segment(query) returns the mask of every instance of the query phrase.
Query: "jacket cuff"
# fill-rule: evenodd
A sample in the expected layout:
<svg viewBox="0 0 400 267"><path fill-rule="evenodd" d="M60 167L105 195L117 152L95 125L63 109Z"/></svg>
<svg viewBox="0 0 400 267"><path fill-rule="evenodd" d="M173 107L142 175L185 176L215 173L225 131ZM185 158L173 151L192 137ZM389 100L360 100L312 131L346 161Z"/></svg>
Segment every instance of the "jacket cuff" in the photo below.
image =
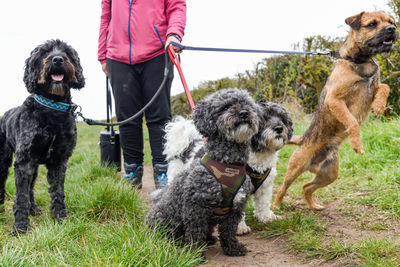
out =
<svg viewBox="0 0 400 267"><path fill-rule="evenodd" d="M171 36L173 36L179 40L179 42L182 42L182 38L177 34L176 33L172 33L168 35L168 37Z"/></svg>

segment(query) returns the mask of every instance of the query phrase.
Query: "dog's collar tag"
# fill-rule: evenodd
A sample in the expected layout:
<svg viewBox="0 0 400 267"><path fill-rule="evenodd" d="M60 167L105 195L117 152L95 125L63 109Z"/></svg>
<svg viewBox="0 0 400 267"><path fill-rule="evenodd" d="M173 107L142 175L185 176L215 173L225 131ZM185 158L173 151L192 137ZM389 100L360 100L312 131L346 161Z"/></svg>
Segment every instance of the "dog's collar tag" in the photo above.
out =
<svg viewBox="0 0 400 267"><path fill-rule="evenodd" d="M271 171L271 168L268 168L265 172L261 173L254 171L250 166L246 165L246 170L247 176L248 174L251 179L252 183L254 187L254 189L253 193L255 193L258 189L268 177Z"/></svg>
<svg viewBox="0 0 400 267"><path fill-rule="evenodd" d="M62 102L57 102L55 101L39 95L38 94L34 94L33 96L35 101L40 104L48 108L59 111L64 112L70 112L72 113L76 111L77 105L72 103L73 104L70 104Z"/></svg>
<svg viewBox="0 0 400 267"><path fill-rule="evenodd" d="M220 206L213 208L214 213L218 215L224 215L228 213L231 209L233 205L233 201L238 191L242 185L246 177L246 170L244 165L235 165L223 163L219 161L211 159L206 153L201 160L201 162L218 181L220 182L223 194L223 200Z"/></svg>

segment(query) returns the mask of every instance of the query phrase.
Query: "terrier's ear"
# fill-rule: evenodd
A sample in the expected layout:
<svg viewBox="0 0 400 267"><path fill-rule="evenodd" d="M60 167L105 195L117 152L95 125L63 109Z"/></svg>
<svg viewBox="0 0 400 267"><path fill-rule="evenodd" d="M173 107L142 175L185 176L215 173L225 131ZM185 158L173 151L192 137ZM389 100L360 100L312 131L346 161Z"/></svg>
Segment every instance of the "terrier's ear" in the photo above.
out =
<svg viewBox="0 0 400 267"><path fill-rule="evenodd" d="M361 13L347 18L345 19L345 23L351 27L351 28L355 30L359 30L361 26L361 21L362 15L366 12L361 12Z"/></svg>

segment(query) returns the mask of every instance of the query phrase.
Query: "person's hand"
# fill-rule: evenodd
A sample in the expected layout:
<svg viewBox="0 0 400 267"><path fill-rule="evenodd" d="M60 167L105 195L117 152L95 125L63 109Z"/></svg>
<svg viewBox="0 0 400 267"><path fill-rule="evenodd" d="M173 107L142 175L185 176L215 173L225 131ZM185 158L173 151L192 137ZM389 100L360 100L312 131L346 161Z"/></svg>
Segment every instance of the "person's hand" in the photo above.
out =
<svg viewBox="0 0 400 267"><path fill-rule="evenodd" d="M171 35L167 38L166 43L166 48L171 42L180 43L180 41L173 35ZM182 50L178 47L173 45L172 46L176 53L180 53L181 51Z"/></svg>
<svg viewBox="0 0 400 267"><path fill-rule="evenodd" d="M108 75L107 66L106 62L101 64L103 72L104 72L107 77Z"/></svg>

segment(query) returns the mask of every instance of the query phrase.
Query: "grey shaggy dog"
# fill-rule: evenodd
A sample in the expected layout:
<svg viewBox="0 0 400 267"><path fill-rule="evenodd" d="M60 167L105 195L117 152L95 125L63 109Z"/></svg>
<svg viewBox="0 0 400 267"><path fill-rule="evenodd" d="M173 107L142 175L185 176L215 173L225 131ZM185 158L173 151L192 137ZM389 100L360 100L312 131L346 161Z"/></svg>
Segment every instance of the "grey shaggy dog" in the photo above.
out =
<svg viewBox="0 0 400 267"><path fill-rule="evenodd" d="M270 208L272 197L272 192L274 180L277 174L276 167L279 151L291 138L293 134L292 121L286 109L280 104L269 102L265 98L256 102L260 110L260 121L258 133L251 138L251 147L247 167L248 174L258 177L266 177L263 183L256 182L258 188L254 193L253 199L254 215L260 222L264 223L278 218ZM179 116L166 125L166 129L164 153L168 161L169 166L168 171L168 179L170 184L178 174L189 166L192 161L201 158L204 154L204 143L200 134L194 126L193 121L185 119ZM238 226L238 234L244 234L248 233L252 230L246 225L244 216ZM161 199L162 192L154 191L150 196L150 200L153 204Z"/></svg>
<svg viewBox="0 0 400 267"><path fill-rule="evenodd" d="M85 81L77 52L70 46L59 40L49 40L35 48L25 62L25 70L23 80L30 95L21 106L12 109L6 112L0 120L0 204L4 204L6 191L5 187L14 152L15 156L14 170L15 174L16 196L13 211L15 219L13 230L20 233L27 231L29 227L29 215L37 215L41 211L35 202L33 189L38 173L38 164L45 164L48 170L47 176L51 200L50 209L53 218L63 218L67 216L64 200L64 182L68 159L72 154L77 139L75 120L73 112L75 105L71 102L70 88L80 89L84 87ZM64 107L66 110L54 110L56 105ZM47 106L42 105L47 102Z"/></svg>
<svg viewBox="0 0 400 267"><path fill-rule="evenodd" d="M224 253L230 256L241 256L247 254L247 248L236 240L236 231L248 198L253 188L250 179L246 177L233 201L233 205L228 213L224 215L218 215L213 212L213 208L220 206L223 200L222 185L198 159L193 161L189 167L177 175L172 182L161 195L161 197L150 210L146 217L146 221L152 226L159 225L171 230L177 239L181 239L184 243L196 246L216 243L216 238L212 234L215 226L218 225L219 239ZM211 158L224 163L245 166L249 152L249 144L253 135L257 133L259 124L258 110L254 101L245 90L227 89L215 93L198 102L192 118L197 129L206 139L204 150Z"/></svg>

